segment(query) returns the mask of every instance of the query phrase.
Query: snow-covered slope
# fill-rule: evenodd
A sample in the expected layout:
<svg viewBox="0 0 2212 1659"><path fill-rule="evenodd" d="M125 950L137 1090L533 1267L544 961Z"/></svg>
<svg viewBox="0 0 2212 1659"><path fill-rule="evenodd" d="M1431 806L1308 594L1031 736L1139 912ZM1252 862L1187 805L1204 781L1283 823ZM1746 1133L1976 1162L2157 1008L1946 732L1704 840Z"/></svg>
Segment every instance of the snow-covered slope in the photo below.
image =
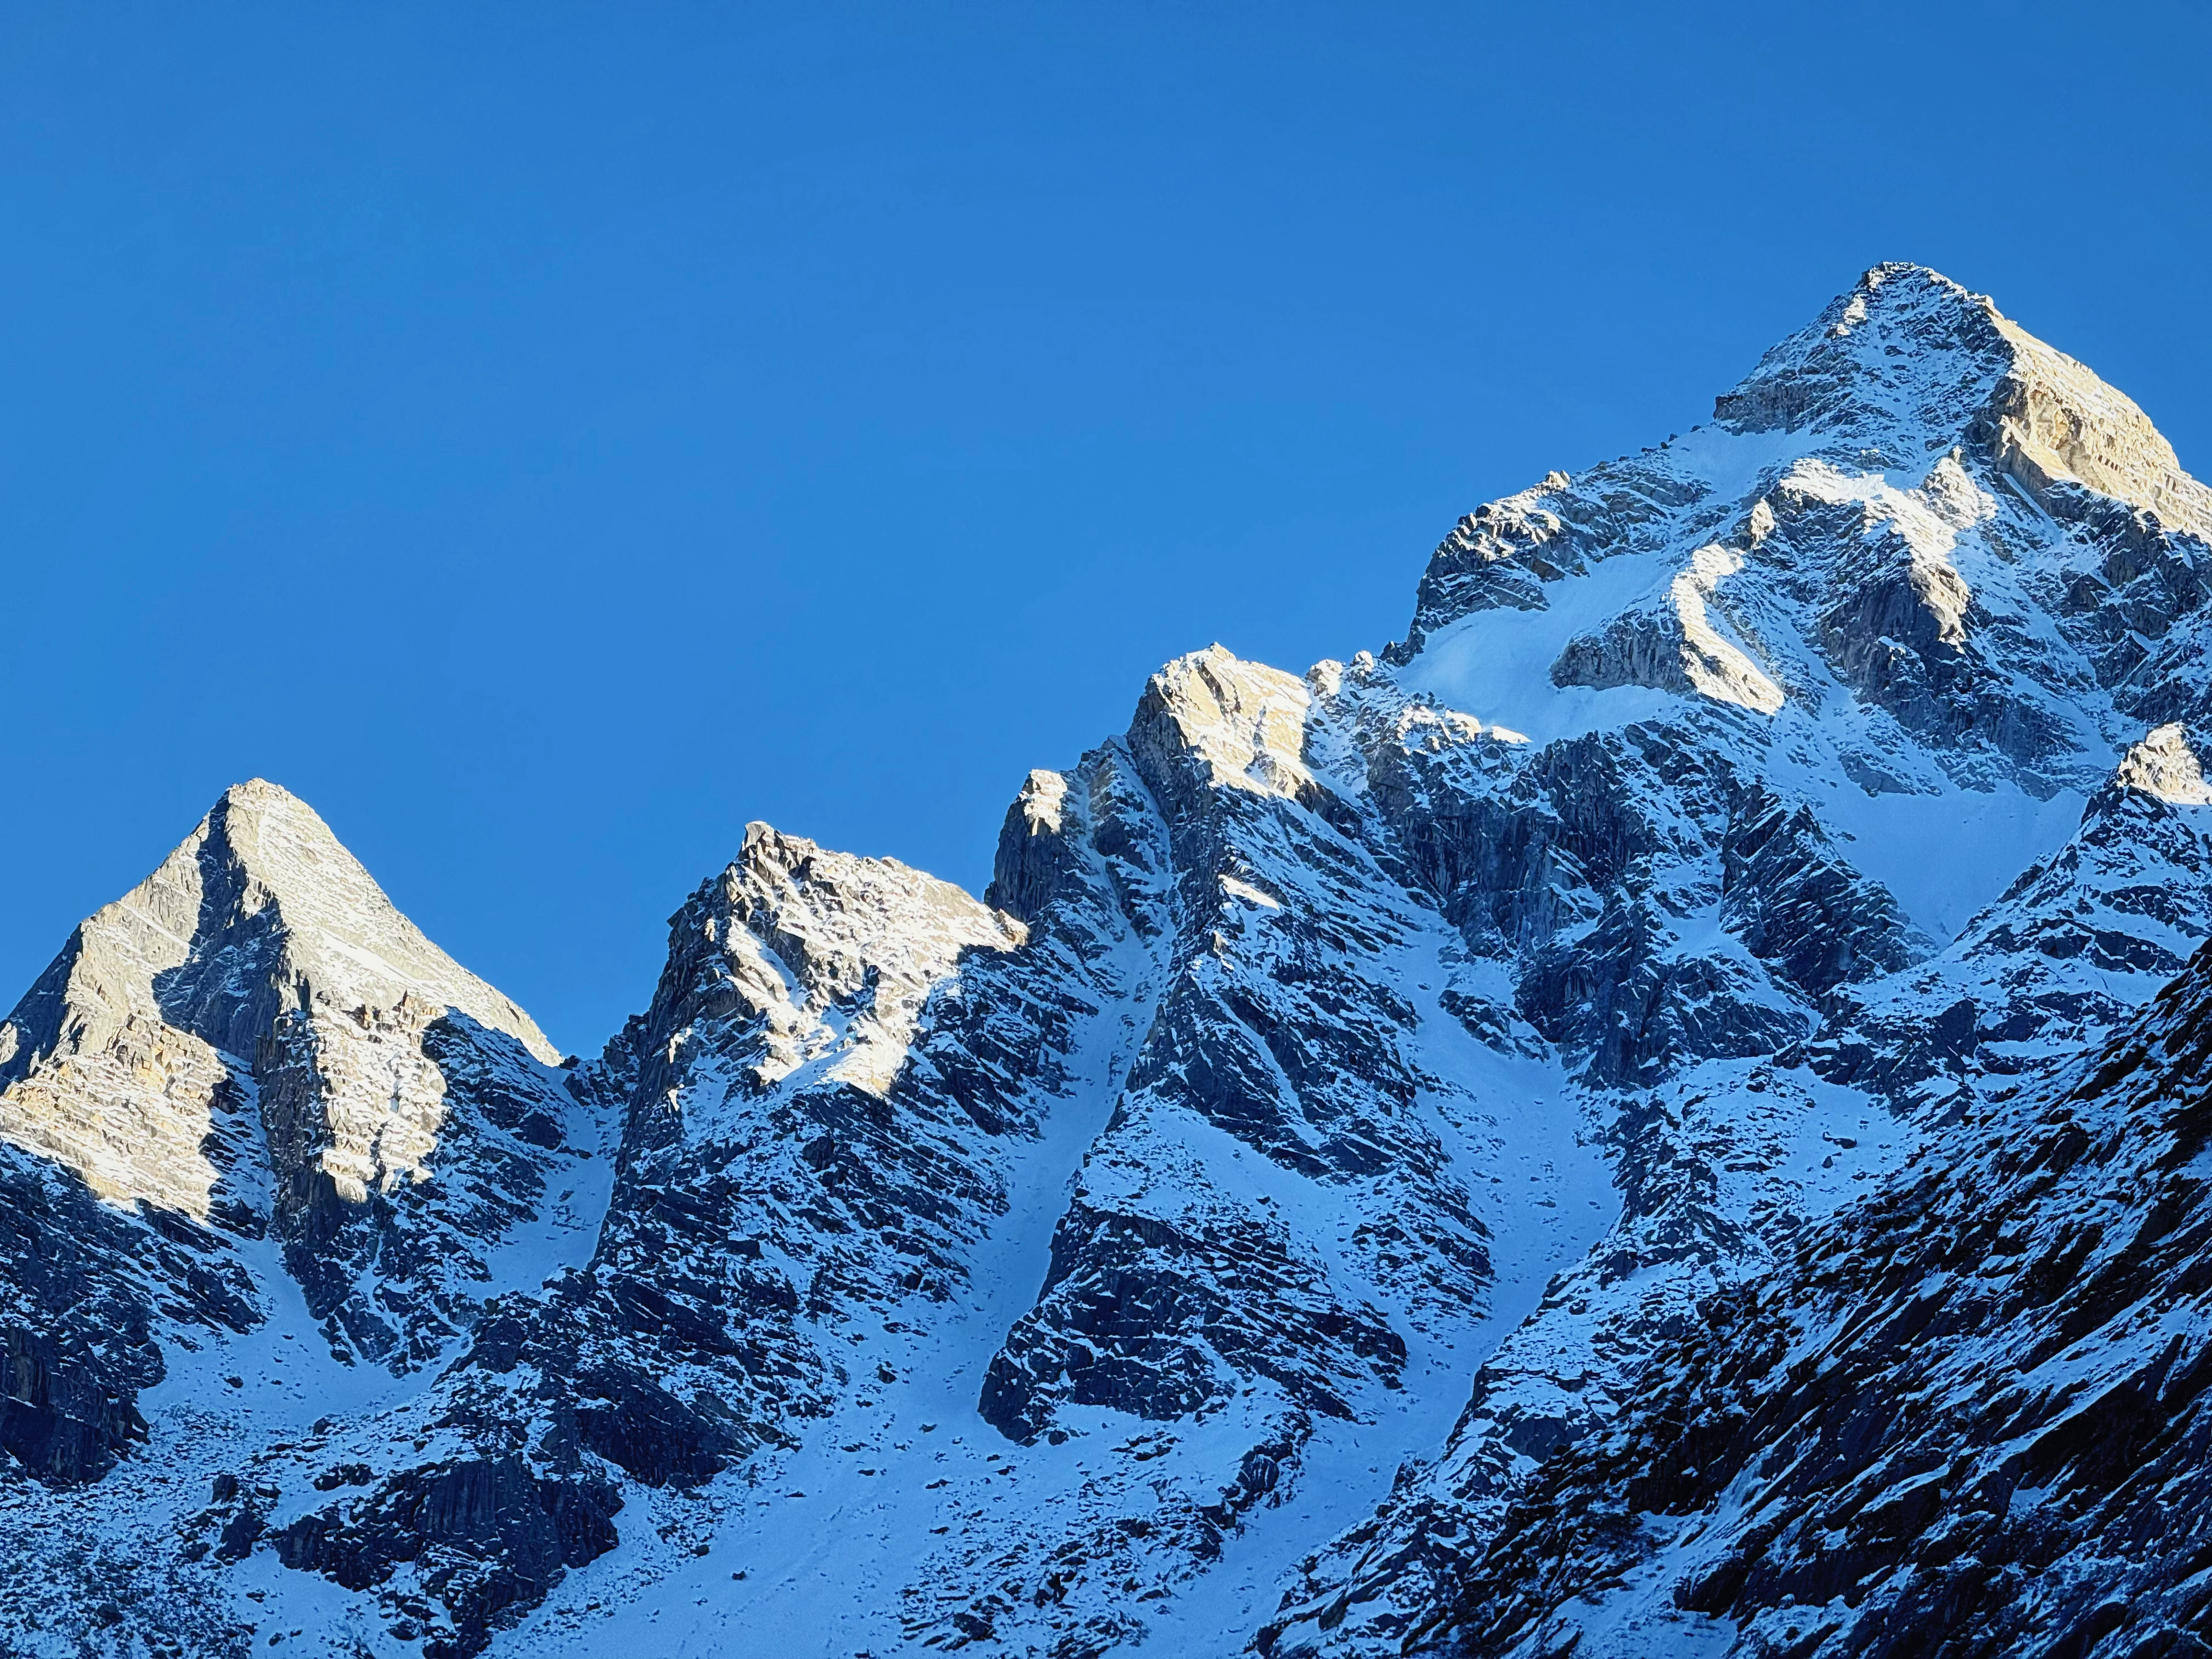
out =
<svg viewBox="0 0 2212 1659"><path fill-rule="evenodd" d="M2212 1352L2212 1217L2208 1217L2206 1060L2212 1056L2212 946L2100 1048L1983 1115L1948 1126L1862 1202L1806 1235L1779 1271L1707 1303L1700 1326L1650 1357L1637 1397L1613 1425L1546 1466L1419 1629L1419 1645L1462 1655L1852 1654L2163 1655L2196 1651L2212 1608L2205 1541Z"/></svg>
<svg viewBox="0 0 2212 1659"><path fill-rule="evenodd" d="M2193 735L2212 720L2203 619L2212 501L2128 400L1934 272L1885 265L1768 356L1697 432L1479 509L1437 550L1406 643L1292 676L1209 647L1152 676L1124 733L1019 790L981 900L895 862L847 857L761 825L671 919L669 962L642 1014L565 1077L523 1015L422 941L303 807L265 785L241 786L144 887L90 921L0 1033L7 1346L0 1357L0 1522L22 1546L10 1640L29 1651L312 1643L360 1654L995 1653L1378 1656L1437 1642L1535 1652L1807 1651L1808 1572L1734 1569L1778 1540L1812 1561L1851 1449L1761 1498L1833 1403L1788 1366L1904 1284L1889 1264L1829 1274L1831 1255L1954 1260L1972 1215L1947 1180L2045 1136L2056 1091L2137 1121L2078 1057L2137 1023L2212 928L2212 803ZM1954 1389L2037 1348L2017 1295L1984 1305L1954 1370L1894 1382ZM1822 1625L1844 1651L1930 1651L1948 1602L1894 1589L1880 1619ZM2079 1476L2065 1538L2080 1543L2130 1453ZM1966 1431L1959 1414L1898 1431L1917 1471ZM2136 1161L2124 1206L2142 1228L2179 1202ZM47 1611L20 1598L33 1573L72 1587ZM2083 1585L2180 1585L2083 1565Z"/></svg>

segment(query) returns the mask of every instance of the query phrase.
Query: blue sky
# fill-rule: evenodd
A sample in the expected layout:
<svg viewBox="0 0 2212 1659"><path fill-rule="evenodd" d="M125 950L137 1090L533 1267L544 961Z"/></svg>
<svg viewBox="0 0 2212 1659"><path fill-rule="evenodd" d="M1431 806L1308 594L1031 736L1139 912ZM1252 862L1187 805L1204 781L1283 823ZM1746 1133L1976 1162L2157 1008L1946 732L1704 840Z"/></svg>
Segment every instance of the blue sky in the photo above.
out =
<svg viewBox="0 0 2212 1659"><path fill-rule="evenodd" d="M1429 549L1474 504L1692 426L1763 349L1882 258L1935 264L2136 397L2200 472L2212 471L2211 12L2191 7L1211 5L0 7L0 670L8 811L0 813L0 1006L29 983L80 916L138 880L232 780L265 775L310 799L433 938L531 1007L558 1042L589 1049L651 994L671 910L735 851L748 818L982 885L1000 816L1028 768L1065 763L1124 723L1151 669L1209 641L1293 670L1395 638Z"/></svg>

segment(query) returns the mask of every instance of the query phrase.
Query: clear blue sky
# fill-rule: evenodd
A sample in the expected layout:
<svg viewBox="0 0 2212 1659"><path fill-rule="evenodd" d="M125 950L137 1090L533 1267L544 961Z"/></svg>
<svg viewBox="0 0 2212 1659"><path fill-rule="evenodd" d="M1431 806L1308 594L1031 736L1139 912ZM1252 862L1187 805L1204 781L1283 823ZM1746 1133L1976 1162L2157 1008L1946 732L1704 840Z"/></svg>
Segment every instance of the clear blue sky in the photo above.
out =
<svg viewBox="0 0 2212 1659"><path fill-rule="evenodd" d="M1484 500L1683 430L1770 344L1880 258L1933 263L2136 396L2200 471L2212 471L2212 15L2202 6L806 5L251 5L0 8L0 1008L29 982L81 915L137 880L232 780L262 774L310 799L433 938L530 1006L560 1043L589 1050L651 993L670 913L754 819L981 886L1003 808L1030 766L1063 764L1124 722L1155 665L1211 641L1294 670L1395 637L1427 552L1458 514Z"/></svg>

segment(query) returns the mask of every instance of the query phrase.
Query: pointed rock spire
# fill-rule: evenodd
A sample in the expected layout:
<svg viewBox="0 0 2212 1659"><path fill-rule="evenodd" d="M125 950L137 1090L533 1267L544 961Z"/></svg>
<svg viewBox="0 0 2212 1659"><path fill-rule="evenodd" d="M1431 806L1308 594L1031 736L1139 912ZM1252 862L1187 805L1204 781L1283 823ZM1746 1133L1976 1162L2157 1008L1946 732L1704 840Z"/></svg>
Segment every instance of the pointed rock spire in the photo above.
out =
<svg viewBox="0 0 2212 1659"><path fill-rule="evenodd" d="M151 876L79 925L64 951L0 1027L0 1138L76 1174L97 1195L251 1234L273 1221L317 1317L337 1316L355 1345L377 1358L434 1353L469 1314L460 1291L510 1227L532 1212L544 1184L538 1166L567 1139L572 1102L554 1066L559 1054L520 1006L453 960L406 919L311 807L277 786L258 779L233 786ZM441 1237L390 1257L406 1289L383 1283L376 1235L420 1224ZM471 1213L436 1220L402 1195L435 1174ZM411 1329L393 1317L428 1289Z"/></svg>
<svg viewBox="0 0 2212 1659"><path fill-rule="evenodd" d="M2123 787L2134 789L2174 805L2199 805L2212 804L2212 787L2204 778L2198 755L2189 744L2185 726L2177 721L2154 728L2129 750L2118 768L2115 781Z"/></svg>

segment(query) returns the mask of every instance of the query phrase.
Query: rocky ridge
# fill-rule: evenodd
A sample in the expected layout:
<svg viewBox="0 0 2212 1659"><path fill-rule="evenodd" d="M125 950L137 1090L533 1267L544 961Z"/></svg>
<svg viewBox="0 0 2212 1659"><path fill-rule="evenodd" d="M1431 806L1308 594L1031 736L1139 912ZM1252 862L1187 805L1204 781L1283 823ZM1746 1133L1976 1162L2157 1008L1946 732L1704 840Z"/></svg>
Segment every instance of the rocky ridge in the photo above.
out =
<svg viewBox="0 0 2212 1659"><path fill-rule="evenodd" d="M1019 791L986 896L758 826L671 920L669 962L647 1008L592 1061L562 1070L521 1012L434 951L297 801L241 785L147 884L90 921L0 1032L0 1181L9 1196L0 1522L26 1565L72 1586L56 1620L9 1632L31 1652L183 1630L206 1653L298 1638L362 1653L670 1651L737 1641L811 1652L1227 1653L1906 1651L2006 1591L2002 1571L2065 1562L2065 1582L1988 1651L2023 1653L2140 1589L2170 1625L2194 1615L2139 1504L2125 1571L2082 1552L2165 1429L2072 1471L2050 1528L1990 1532L1960 1480L1912 1501L1971 1543L1949 1557L1837 1496L1984 1443L2017 1401L1974 1395L2065 1275L1948 1304L1953 1358L1875 1343L1833 1388L1799 1377L1804 1355L1960 1266L1987 1230L1948 1180L2017 1218L2002 1272L2086 1246L2035 1169L2124 1164L2144 1239L2182 1212L2181 1139L2120 1097L2151 1082L2187 997L2172 981L2208 933L2203 580L2212 500L2126 398L1934 272L1884 265L1765 358L1694 433L1479 509L1437 550L1405 643L1293 677L1210 647L1153 676L1125 733ZM1913 1389L1963 1402L1836 1443L1836 1414ZM2185 1397L2147 1372L2128 1385L2144 1424L2185 1421ZM221 1425L208 1403L258 1389L281 1407ZM60 1520L99 1547L69 1561L38 1536ZM1858 1534L1848 1583L1821 1539Z"/></svg>
<svg viewBox="0 0 2212 1659"><path fill-rule="evenodd" d="M2201 834L2180 788L2140 786L2194 757L2180 729L2142 736L2144 720L2193 704L2186 678L2158 672L2194 647L2203 494L2127 400L1932 272L1880 267L1718 402L1712 427L1473 514L1437 551L1394 682L1528 728L1550 754L1607 739L1599 691L1634 749L1759 804L1745 829L1677 836L1702 863L1662 915L1708 915L1761 962L1795 1031L1730 1010L1717 1029L1757 1036L1735 1056L1685 1050L1637 1076L1600 1063L1585 1078L1644 1091L1597 1110L1625 1201L1621 1222L1486 1365L1444 1455L1308 1567L1263 1644L1377 1654L1416 1638L1482 1555L1524 1480L1636 1399L1648 1355L1700 1322L1711 1297L1771 1268L1858 1182L1879 1180L1968 1094L2003 1093L2098 1040L2149 995L2204 933ZM1742 666L1679 624L1685 580ZM2087 471L2136 495L2116 501L2052 463L2058 433ZM2159 647L2115 654L2112 609L2124 604ZM1571 1005L1524 973L1516 983L1524 1012ZM1607 900L1620 908L1655 884L1639 871ZM1674 779L1632 798L1696 801ZM2044 856L2004 893L1987 879Z"/></svg>

